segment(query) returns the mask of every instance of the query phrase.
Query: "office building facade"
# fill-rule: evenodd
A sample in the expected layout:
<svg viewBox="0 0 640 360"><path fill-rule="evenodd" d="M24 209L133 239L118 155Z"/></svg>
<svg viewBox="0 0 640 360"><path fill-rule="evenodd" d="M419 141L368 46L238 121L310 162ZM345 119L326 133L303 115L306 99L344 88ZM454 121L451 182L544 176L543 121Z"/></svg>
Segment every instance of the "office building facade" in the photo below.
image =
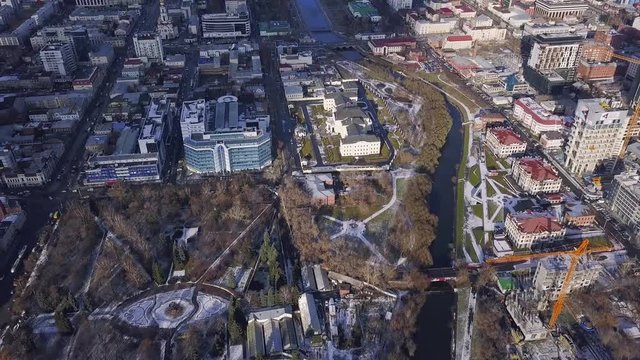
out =
<svg viewBox="0 0 640 360"><path fill-rule="evenodd" d="M194 103L187 103L183 109L181 116L181 130L184 137L183 140L186 166L191 172L202 174L220 174L263 169L271 164L272 160L271 149L271 134L269 130L269 116L262 114L240 114L240 108L235 96L223 96L216 101L203 105L204 100L198 100ZM203 126L205 131L201 133Z"/></svg>
<svg viewBox="0 0 640 360"><path fill-rule="evenodd" d="M636 174L620 174L615 176L612 183L612 187L607 200L609 204L612 213L623 223L629 226L636 226L640 225L640 177Z"/></svg>
<svg viewBox="0 0 640 360"><path fill-rule="evenodd" d="M202 37L207 38L225 38L248 37L251 31L250 24L250 18L248 12L243 12L241 13L221 13L205 14L201 16L201 23Z"/></svg>

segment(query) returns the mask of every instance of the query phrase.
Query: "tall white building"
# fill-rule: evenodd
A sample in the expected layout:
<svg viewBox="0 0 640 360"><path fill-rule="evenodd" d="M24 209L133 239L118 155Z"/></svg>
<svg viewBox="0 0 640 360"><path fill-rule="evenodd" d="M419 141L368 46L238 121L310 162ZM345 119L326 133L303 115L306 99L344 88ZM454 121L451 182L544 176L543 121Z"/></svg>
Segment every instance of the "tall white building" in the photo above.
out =
<svg viewBox="0 0 640 360"><path fill-rule="evenodd" d="M45 70L54 74L62 76L66 76L70 75L77 70L77 65L72 46L70 43L56 43L45 46L40 52L40 57Z"/></svg>
<svg viewBox="0 0 640 360"><path fill-rule="evenodd" d="M634 226L640 225L640 177L636 174L620 174L615 176L608 200L612 213L622 222L627 225Z"/></svg>
<svg viewBox="0 0 640 360"><path fill-rule="evenodd" d="M178 30L176 26L174 26L172 21L168 14L163 0L160 3L160 16L158 17L157 30L158 33L162 39L175 39L178 35Z"/></svg>
<svg viewBox="0 0 640 360"><path fill-rule="evenodd" d="M541 291L544 291L551 300L557 299L566 278L571 258L565 255L542 259L538 264L533 281L535 288ZM601 265L582 257L577 264L569 285L568 290L570 292L577 289L589 286L597 280L603 269Z"/></svg>
<svg viewBox="0 0 640 360"><path fill-rule="evenodd" d="M398 11L404 9L411 9L412 7L412 0L387 0L387 2L394 10Z"/></svg>
<svg viewBox="0 0 640 360"><path fill-rule="evenodd" d="M542 70L551 70L572 68L576 67L582 53L582 48L584 39L580 36L561 34L543 34L535 37L533 47L528 62L528 66L539 71Z"/></svg>
<svg viewBox="0 0 640 360"><path fill-rule="evenodd" d="M147 32L135 34L133 38L135 52L137 57L147 57L150 61L162 63L164 58L162 42L161 38L158 34Z"/></svg>
<svg viewBox="0 0 640 360"><path fill-rule="evenodd" d="M205 125L207 117L207 105L205 99L196 99L198 100L187 101L183 102L180 118L180 122L182 138L187 138L196 133L205 133L206 129Z"/></svg>
<svg viewBox="0 0 640 360"><path fill-rule="evenodd" d="M615 158L619 155L624 144L624 138L629 118L626 110L614 110L607 103L605 99L596 98L594 99L580 99L577 104L574 122L567 143L565 151L566 158L565 165L571 173L579 175L593 172L597 166Z"/></svg>

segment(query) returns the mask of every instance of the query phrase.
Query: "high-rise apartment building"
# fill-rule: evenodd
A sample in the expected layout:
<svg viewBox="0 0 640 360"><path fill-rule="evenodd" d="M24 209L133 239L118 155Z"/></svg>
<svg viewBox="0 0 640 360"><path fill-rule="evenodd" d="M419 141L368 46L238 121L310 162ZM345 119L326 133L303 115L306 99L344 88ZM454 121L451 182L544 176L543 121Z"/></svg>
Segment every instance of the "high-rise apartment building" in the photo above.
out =
<svg viewBox="0 0 640 360"><path fill-rule="evenodd" d="M133 38L135 52L137 57L147 57L150 61L162 63L164 57L163 50L162 41L159 35L155 33L147 32L135 34Z"/></svg>
<svg viewBox="0 0 640 360"><path fill-rule="evenodd" d="M45 71L61 76L68 76L73 74L77 69L77 65L74 53L70 43L55 43L48 45L41 49L39 54Z"/></svg>
<svg viewBox="0 0 640 360"><path fill-rule="evenodd" d="M620 221L629 226L636 226L640 225L640 175L633 173L625 173L614 176L611 190L607 199L609 203L611 211Z"/></svg>
<svg viewBox="0 0 640 360"><path fill-rule="evenodd" d="M608 160L614 160L621 152L624 142L624 137L629 118L626 110L612 109L605 99L597 98L593 99L579 99L577 105L574 120L567 143L565 151L566 158L565 165L571 173L579 175L592 172L601 164L606 165Z"/></svg>
<svg viewBox="0 0 640 360"><path fill-rule="evenodd" d="M527 65L532 68L538 71L575 68L581 56L584 38L580 36L561 34L541 34L534 37L534 43Z"/></svg>

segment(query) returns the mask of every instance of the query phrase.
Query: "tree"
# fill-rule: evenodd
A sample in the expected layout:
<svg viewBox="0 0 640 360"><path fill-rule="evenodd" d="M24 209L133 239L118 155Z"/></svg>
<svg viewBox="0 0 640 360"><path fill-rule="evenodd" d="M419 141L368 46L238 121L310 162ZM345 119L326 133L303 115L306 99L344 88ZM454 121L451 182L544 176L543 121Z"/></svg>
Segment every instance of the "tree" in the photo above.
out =
<svg viewBox="0 0 640 360"><path fill-rule="evenodd" d="M159 285L163 283L164 283L164 277L162 273L162 271L158 262L154 260L152 267L152 275L155 283Z"/></svg>
<svg viewBox="0 0 640 360"><path fill-rule="evenodd" d="M62 334L69 334L73 332L73 327L71 323L61 310L56 310L54 313L54 319L56 327Z"/></svg>
<svg viewBox="0 0 640 360"><path fill-rule="evenodd" d="M187 331L184 336L184 350L185 358L189 360L196 360L202 358L202 353L201 349L202 345L202 339L200 334L196 328L192 325Z"/></svg>
<svg viewBox="0 0 640 360"><path fill-rule="evenodd" d="M228 314L228 331L231 344L241 344L243 340L243 330L239 320L243 318L243 314L239 307L238 300L234 297L229 301Z"/></svg>

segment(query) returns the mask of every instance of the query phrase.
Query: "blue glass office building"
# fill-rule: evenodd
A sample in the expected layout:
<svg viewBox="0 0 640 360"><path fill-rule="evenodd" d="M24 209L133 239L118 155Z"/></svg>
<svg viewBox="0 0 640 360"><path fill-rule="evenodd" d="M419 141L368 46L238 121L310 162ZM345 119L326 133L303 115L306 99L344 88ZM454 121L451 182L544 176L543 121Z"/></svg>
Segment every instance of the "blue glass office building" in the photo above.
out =
<svg viewBox="0 0 640 360"><path fill-rule="evenodd" d="M244 130L234 130L200 134L193 134L188 138L184 139L185 158L187 167L192 172L205 174L224 173L252 170L261 170L272 163L271 148L271 137L269 133L258 130Z"/></svg>

